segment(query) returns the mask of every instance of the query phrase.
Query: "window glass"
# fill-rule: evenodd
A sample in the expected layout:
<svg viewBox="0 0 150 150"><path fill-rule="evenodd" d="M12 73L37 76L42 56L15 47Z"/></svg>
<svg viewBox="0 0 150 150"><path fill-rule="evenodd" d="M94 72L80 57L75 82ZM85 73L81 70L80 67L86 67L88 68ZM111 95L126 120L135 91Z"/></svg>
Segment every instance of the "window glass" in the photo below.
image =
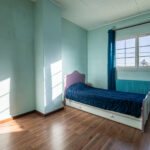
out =
<svg viewBox="0 0 150 150"><path fill-rule="evenodd" d="M144 37L139 37L139 46L150 46L150 36L142 36Z"/></svg>
<svg viewBox="0 0 150 150"><path fill-rule="evenodd" d="M131 66L131 67L135 66L135 47L136 39L134 38L125 40L117 41L116 44L116 66L119 67L127 67L125 66L129 67Z"/></svg>

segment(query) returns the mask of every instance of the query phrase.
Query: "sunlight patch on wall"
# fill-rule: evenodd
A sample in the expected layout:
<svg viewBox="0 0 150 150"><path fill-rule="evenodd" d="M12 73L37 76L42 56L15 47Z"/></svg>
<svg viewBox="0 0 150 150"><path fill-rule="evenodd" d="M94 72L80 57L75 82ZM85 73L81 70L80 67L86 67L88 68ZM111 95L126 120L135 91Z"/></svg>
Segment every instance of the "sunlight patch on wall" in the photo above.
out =
<svg viewBox="0 0 150 150"><path fill-rule="evenodd" d="M62 60L56 62L52 64L51 63L50 69L51 67L51 71L52 85L52 99L53 101L59 96L62 94Z"/></svg>
<svg viewBox="0 0 150 150"><path fill-rule="evenodd" d="M47 104L46 99L46 85L45 80L46 82L46 78L45 71L46 73L45 69L45 67L43 71L44 75L44 106L45 108Z"/></svg>
<svg viewBox="0 0 150 150"><path fill-rule="evenodd" d="M11 117L10 114L10 78L7 79L2 81L0 81L0 120L1 120Z"/></svg>

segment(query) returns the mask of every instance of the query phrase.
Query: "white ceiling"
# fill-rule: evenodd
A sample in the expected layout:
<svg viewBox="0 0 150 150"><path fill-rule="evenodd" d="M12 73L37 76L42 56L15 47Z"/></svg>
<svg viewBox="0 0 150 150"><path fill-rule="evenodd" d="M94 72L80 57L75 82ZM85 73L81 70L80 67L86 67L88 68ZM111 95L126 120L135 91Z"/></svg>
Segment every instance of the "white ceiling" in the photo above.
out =
<svg viewBox="0 0 150 150"><path fill-rule="evenodd" d="M67 19L76 24L88 30L91 29L93 29L99 26L103 26L103 25L111 23L115 21L118 21L122 19L126 19L126 18L144 13L150 10L150 0L52 0L62 7L62 16Z"/></svg>

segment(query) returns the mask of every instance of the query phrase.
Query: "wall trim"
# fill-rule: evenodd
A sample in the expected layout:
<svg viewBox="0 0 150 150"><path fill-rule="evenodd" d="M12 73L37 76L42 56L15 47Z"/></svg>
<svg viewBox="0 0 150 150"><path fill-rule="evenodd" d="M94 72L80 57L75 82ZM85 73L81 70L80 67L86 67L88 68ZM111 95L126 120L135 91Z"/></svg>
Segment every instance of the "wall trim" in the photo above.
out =
<svg viewBox="0 0 150 150"><path fill-rule="evenodd" d="M117 23L131 19L145 15L146 15L150 14L150 11L146 11L135 15L131 15L131 16L120 19L117 19L111 22L106 23L99 25L98 25L94 27L90 27L87 29L88 31L97 30L97 29L112 25Z"/></svg>
<svg viewBox="0 0 150 150"><path fill-rule="evenodd" d="M57 109L51 112L44 114L39 111L35 110L36 113L41 116L45 117L54 113L58 112L65 109L64 108L64 107Z"/></svg>
<svg viewBox="0 0 150 150"><path fill-rule="evenodd" d="M7 122L12 120L17 119L26 115L28 115L35 112L35 110L33 110L31 111L17 115L14 116L0 121L0 124Z"/></svg>
<svg viewBox="0 0 150 150"><path fill-rule="evenodd" d="M13 117L8 118L0 121L0 124L2 124L10 121L13 120L17 119L22 117L33 113L37 113L39 115L43 117L45 117L49 115L53 114L62 110L64 110L64 107L63 107L61 108L60 108L51 112L44 114L36 110L34 110L24 113L17 115Z"/></svg>

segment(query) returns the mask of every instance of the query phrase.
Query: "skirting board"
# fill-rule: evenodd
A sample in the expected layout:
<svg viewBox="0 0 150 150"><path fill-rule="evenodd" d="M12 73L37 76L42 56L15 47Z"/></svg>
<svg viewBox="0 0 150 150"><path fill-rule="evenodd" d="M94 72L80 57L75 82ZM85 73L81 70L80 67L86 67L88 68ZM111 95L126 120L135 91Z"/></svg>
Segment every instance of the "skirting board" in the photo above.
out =
<svg viewBox="0 0 150 150"><path fill-rule="evenodd" d="M137 129L142 130L142 117L138 118L123 114L107 110L102 109L92 106L80 103L72 100L66 99L66 105L82 110L98 116L106 118L110 120L116 121L116 122L120 123L133 127Z"/></svg>
<svg viewBox="0 0 150 150"><path fill-rule="evenodd" d="M34 111L41 116L45 117L54 113L60 111L64 109L64 107L63 107L61 108L60 108L51 112L50 112L46 114L44 114L36 110Z"/></svg>
<svg viewBox="0 0 150 150"><path fill-rule="evenodd" d="M21 114L14 116L10 118L8 118L4 120L0 120L0 124L13 120L24 116L35 112L35 110L34 110L32 111L31 111Z"/></svg>
<svg viewBox="0 0 150 150"><path fill-rule="evenodd" d="M56 112L60 111L64 109L64 107L60 108L52 112L45 114L42 113L36 110L35 110L21 114L10 118L8 118L4 120L0 120L0 124L13 120L24 116L32 113L36 113L41 116L44 117L45 117Z"/></svg>

